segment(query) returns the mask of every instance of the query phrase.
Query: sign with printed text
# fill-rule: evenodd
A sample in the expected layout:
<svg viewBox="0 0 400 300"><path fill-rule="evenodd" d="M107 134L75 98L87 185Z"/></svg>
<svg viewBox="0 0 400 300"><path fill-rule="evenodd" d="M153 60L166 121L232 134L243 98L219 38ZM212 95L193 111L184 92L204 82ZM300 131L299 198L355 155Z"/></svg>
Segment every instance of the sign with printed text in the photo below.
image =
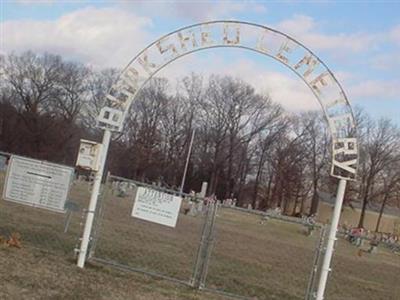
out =
<svg viewBox="0 0 400 300"><path fill-rule="evenodd" d="M74 169L70 167L28 158L13 155L10 159L9 166L7 172L5 186L3 192L3 198L6 200L28 205L47 209L60 212L65 212L64 208L67 198Z"/></svg>
<svg viewBox="0 0 400 300"><path fill-rule="evenodd" d="M302 44L282 32L261 25L237 21L212 21L187 26L162 37L147 47L126 66L106 96L105 106L101 108L97 121L100 128L121 132L124 128L124 121L129 114L129 109L143 88L152 77L170 63L189 54L202 50L220 47L235 47L252 50L271 58L285 65L295 73L306 83L318 100L324 112L332 138L332 154L331 175L340 179L355 180L358 166L358 142L355 129L355 121L350 104L344 91L336 78L328 68L318 57Z"/></svg>
<svg viewBox="0 0 400 300"><path fill-rule="evenodd" d="M179 212L181 204L182 198L180 197L158 191L148 188L142 187L138 187L132 212L132 216L140 219L160 224L171 227L175 227L176 225Z"/></svg>

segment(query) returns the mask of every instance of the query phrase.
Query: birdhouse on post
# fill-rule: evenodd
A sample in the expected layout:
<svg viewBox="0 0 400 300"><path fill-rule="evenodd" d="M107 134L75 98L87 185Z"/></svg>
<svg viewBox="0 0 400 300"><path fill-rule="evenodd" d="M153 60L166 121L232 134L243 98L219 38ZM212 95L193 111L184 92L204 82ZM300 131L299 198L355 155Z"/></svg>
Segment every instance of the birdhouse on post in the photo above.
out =
<svg viewBox="0 0 400 300"><path fill-rule="evenodd" d="M95 142L87 140L81 139L80 141L80 145L77 159L76 163L76 167L79 167L83 169L94 171L98 171L100 162L100 158L101 148L102 144Z"/></svg>

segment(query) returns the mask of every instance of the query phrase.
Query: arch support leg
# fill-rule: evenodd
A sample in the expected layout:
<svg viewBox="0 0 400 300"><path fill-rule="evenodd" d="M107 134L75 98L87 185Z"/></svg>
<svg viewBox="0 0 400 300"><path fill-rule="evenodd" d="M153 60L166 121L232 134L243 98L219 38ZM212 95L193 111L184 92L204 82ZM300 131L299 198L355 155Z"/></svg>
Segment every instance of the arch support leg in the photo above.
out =
<svg viewBox="0 0 400 300"><path fill-rule="evenodd" d="M82 239L77 263L78 267L83 268L85 263L93 224L95 212L97 205L98 198L100 190L102 177L104 172L104 168L111 138L111 131L106 129L104 132L102 144L101 155L101 159L100 163L99 170L96 172L88 210Z"/></svg>

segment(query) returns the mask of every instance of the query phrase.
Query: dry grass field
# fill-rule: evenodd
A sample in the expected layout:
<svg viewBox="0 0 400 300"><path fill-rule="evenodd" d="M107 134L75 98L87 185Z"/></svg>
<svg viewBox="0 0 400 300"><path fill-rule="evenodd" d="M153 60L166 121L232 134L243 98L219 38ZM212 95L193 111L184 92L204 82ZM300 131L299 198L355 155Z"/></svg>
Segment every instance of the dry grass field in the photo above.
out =
<svg viewBox="0 0 400 300"><path fill-rule="evenodd" d="M341 213L340 224L347 224L347 226L354 227L358 224L361 212L359 208L353 209L348 206L344 206ZM400 222L400 215L395 215L383 214L380 224L380 232L394 232L394 229L400 225L396 225ZM319 206L318 213L318 217L320 221L325 222L329 222L332 216L333 206L327 203L321 202ZM372 211L367 210L365 215L364 226L367 230L375 230L378 217L379 217L379 213Z"/></svg>
<svg viewBox="0 0 400 300"><path fill-rule="evenodd" d="M220 222L220 240L217 244L215 262L215 268L220 270L227 269L228 264L236 267L231 270L237 270L230 275L246 286L246 291L241 291L241 285L233 285L229 276L225 278L219 275L218 279L225 281L222 285L238 293L257 296L264 295L272 295L268 299L304 299L304 295L312 262L317 234L312 237L304 237L304 229L297 225L280 222L268 222L261 227L257 222L257 217L231 211L225 211ZM357 255L359 249L340 238L333 263L333 272L328 283L327 298L332 300L351 299L400 299L400 257L382 248L375 254L364 253L361 257ZM232 249L228 256L226 253L228 249Z"/></svg>
<svg viewBox="0 0 400 300"><path fill-rule="evenodd" d="M92 260L83 271L75 266L73 250L82 232L80 211L73 214L68 232L64 233L65 215L0 200L0 235L5 236L17 231L21 236L22 249L0 245L0 280L2 284L0 299L226 299L210 292L194 290L186 286L138 273L122 271ZM261 217L225 208L219 210L217 215L215 237L205 287L257 299L304 299L318 233L316 232L310 237L305 236L303 226L272 220L260 224ZM103 202L103 215L97 228L98 238L95 243L95 258L189 282L192 276L204 220L203 216L180 215L175 229L135 219L130 216L133 204L131 197L119 197L108 195ZM334 271L328 284L326 300L352 299L397 300L400 294L400 257L384 249L379 249L378 253L357 255L359 249L340 239L332 266ZM86 207L89 194L87 184L78 183L73 186L70 197L82 207Z"/></svg>

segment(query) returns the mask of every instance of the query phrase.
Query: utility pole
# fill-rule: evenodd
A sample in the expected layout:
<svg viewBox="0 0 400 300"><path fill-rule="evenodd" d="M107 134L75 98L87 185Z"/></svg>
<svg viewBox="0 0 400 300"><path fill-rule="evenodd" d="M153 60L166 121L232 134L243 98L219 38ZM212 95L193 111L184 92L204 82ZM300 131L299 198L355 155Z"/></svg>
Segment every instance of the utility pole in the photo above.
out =
<svg viewBox="0 0 400 300"><path fill-rule="evenodd" d="M195 129L193 129L191 139L189 146L188 152L185 165L184 171L180 187L180 193L183 193L183 190L186 177L188 165L189 162L192 149L193 142L195 134Z"/></svg>

